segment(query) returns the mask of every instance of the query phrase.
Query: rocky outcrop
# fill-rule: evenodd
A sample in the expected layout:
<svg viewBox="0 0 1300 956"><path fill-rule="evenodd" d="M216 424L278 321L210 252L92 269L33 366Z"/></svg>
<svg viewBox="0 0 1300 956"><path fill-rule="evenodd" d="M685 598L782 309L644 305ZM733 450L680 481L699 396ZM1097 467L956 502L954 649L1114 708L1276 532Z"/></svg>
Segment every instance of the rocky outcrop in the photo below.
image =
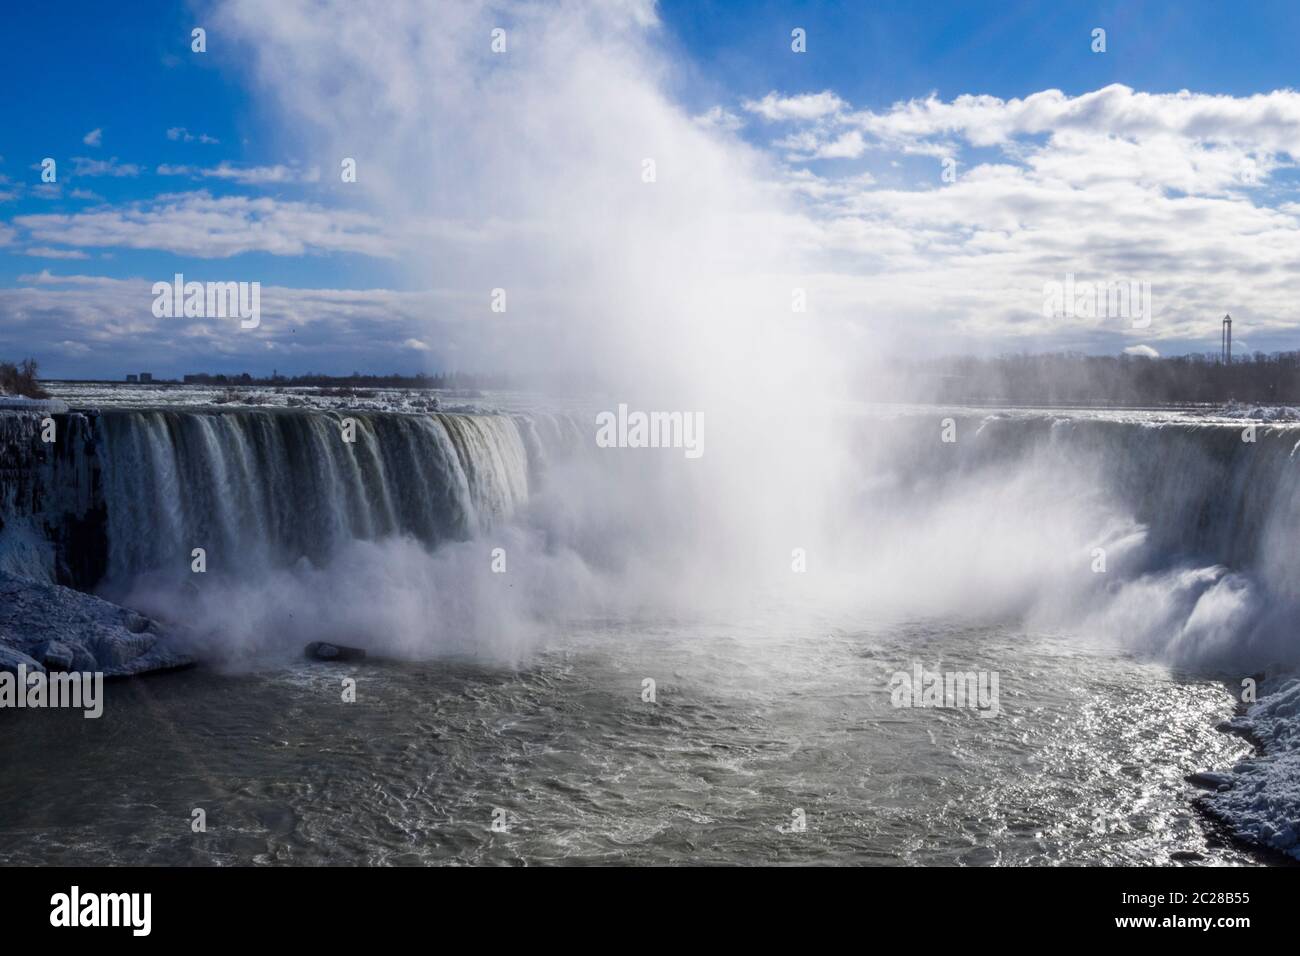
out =
<svg viewBox="0 0 1300 956"><path fill-rule="evenodd" d="M180 646L180 638L154 621L122 607L67 587L35 582L0 573L0 669L16 673L19 664L26 664L28 672L51 670L86 670L103 672L106 677L122 677L187 666L194 661Z"/></svg>

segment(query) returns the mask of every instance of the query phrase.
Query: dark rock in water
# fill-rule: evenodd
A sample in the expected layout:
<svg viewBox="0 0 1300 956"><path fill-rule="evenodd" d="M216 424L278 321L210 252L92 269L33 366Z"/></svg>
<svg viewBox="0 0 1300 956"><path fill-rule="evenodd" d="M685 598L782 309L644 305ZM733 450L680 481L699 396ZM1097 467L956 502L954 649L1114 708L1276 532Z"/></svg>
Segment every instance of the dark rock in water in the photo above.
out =
<svg viewBox="0 0 1300 956"><path fill-rule="evenodd" d="M318 641L309 643L305 649L306 656L313 659L324 661L348 661L361 660L366 657L366 651L362 649Z"/></svg>
<svg viewBox="0 0 1300 956"><path fill-rule="evenodd" d="M107 677L122 677L192 665L193 659L178 647L176 635L166 633L157 623L130 610L67 587L28 580L0 573L0 669L26 662L29 671L46 669L37 661L44 660L50 668L101 672Z"/></svg>
<svg viewBox="0 0 1300 956"><path fill-rule="evenodd" d="M1207 858L1202 854L1195 851L1176 851L1170 854L1171 860L1182 861L1203 861Z"/></svg>
<svg viewBox="0 0 1300 956"><path fill-rule="evenodd" d="M1225 733L1242 735L1244 736L1248 734L1251 726L1249 720L1243 716L1238 716L1227 720L1220 721L1215 727L1217 731Z"/></svg>
<svg viewBox="0 0 1300 956"><path fill-rule="evenodd" d="M1229 775L1210 771L1201 771L1186 776L1184 779L1195 786L1211 790L1221 790L1231 787L1232 779Z"/></svg>
<svg viewBox="0 0 1300 956"><path fill-rule="evenodd" d="M73 649L63 642L55 640L48 640L36 645L31 649L31 656L42 662L48 671L67 671L72 670L75 656Z"/></svg>

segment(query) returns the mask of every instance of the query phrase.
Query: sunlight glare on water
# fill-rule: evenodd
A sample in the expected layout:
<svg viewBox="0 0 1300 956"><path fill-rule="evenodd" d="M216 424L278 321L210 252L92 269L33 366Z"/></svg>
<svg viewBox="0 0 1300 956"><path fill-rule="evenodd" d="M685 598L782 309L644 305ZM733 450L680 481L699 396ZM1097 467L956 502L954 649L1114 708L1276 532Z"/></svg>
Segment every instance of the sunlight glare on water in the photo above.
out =
<svg viewBox="0 0 1300 956"><path fill-rule="evenodd" d="M758 628L602 625L586 627L516 671L467 661L336 666L302 662L240 677L197 671L118 686L101 722L23 720L0 746L6 766L43 766L41 752L61 754L59 773L10 776L0 786L0 857L8 862L233 863L623 863L1160 864L1181 849L1223 865L1253 862L1247 852L1222 842L1195 809L1187 773L1230 764L1251 750L1242 740L1212 730L1233 708L1228 691L1210 680L1174 677L1166 668L1011 630L930 624L776 637ZM894 708L889 678L915 661L927 666L999 672L1001 715L984 720L970 710ZM211 806L207 832L194 838L176 821ZM344 706L335 691L343 675L358 679L358 702ZM655 702L641 700L646 677L655 680ZM23 837L58 819L37 844ZM807 828L791 826L801 808Z"/></svg>

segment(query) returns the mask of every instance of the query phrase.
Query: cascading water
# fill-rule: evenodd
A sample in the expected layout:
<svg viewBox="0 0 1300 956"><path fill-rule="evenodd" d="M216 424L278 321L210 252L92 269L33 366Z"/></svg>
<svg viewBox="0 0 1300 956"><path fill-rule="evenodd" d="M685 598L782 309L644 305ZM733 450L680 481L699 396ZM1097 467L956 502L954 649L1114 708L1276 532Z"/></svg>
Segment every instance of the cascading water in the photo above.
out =
<svg viewBox="0 0 1300 956"><path fill-rule="evenodd" d="M873 456L873 479L857 504L874 515L869 537L851 546L888 554L876 574L898 592L902 577L925 574L928 610L987 611L999 618L1027 617L1038 624L1116 637L1128 645L1183 664L1241 666L1298 660L1290 622L1300 610L1300 576L1294 560L1294 541L1300 530L1300 428L1174 419L1167 415L1098 413L1058 416L1033 411L989 415L953 414L953 442L941 440L941 414L903 416L866 426L862 454Z"/></svg>
<svg viewBox="0 0 1300 956"><path fill-rule="evenodd" d="M1247 442L1241 426L1174 415L954 413L955 442L940 439L942 412L916 410L846 419L851 475L821 506L834 524L814 550L823 569L806 593L827 609L855 599L875 616L957 612L1049 624L1068 620L1094 633L1113 633L1140 649L1189 663L1294 659L1287 623L1300 602L1300 580L1290 556L1300 513L1295 427L1259 426ZM193 549L202 547L210 573L247 581L274 569L324 566L355 543L409 538L428 551L508 529L551 465L588 442L590 429L565 414L485 415L210 408L109 409L58 416L61 441L45 448L37 436L38 415L5 415L5 465L0 474L0 553L9 572L103 590L123 600L140 579L189 581ZM546 538L597 572L614 570L638 546L636 535L615 539L601 523L637 502L636 452L603 458L610 467L551 492L562 518ZM654 584L623 581L611 589L651 603L656 596L632 591L671 586L674 541L659 534L638 571L661 571ZM695 536L688 547L702 554L702 566L727 567L743 542ZM344 441L344 419L351 419L355 441ZM622 498L612 493L617 482L632 483Z"/></svg>
<svg viewBox="0 0 1300 956"><path fill-rule="evenodd" d="M378 413L323 414L274 409L228 411L104 411L99 422L105 460L110 579L121 581L140 573L168 568L188 570L193 548L204 548L210 568L230 571L281 566L303 558L320 563L346 542L407 534L427 545L471 537L509 517L529 494L529 460L519 425L513 417L453 415L416 416Z"/></svg>
<svg viewBox="0 0 1300 956"><path fill-rule="evenodd" d="M145 573L188 573L193 548L204 548L210 569L237 573L288 565L304 558L319 564L348 542L406 535L429 547L473 537L509 519L541 481L548 462L576 447L576 426L565 415L413 415L378 412L325 413L283 409L111 409L56 415L54 442L42 441L42 414L0 412L0 570L41 581L62 581L88 590L105 582L121 587Z"/></svg>

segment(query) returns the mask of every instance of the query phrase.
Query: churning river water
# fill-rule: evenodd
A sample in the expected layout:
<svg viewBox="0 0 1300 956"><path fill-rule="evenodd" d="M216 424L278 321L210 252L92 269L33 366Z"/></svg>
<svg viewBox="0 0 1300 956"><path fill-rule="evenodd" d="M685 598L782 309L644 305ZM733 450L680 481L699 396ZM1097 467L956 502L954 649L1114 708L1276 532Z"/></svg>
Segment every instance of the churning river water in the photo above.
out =
<svg viewBox="0 0 1300 956"><path fill-rule="evenodd" d="M1229 765L1252 749L1242 739L1212 729L1234 709L1224 685L1103 650L1012 628L932 624L771 634L761 627L589 624L520 667L472 661L323 663L281 661L244 675L200 669L111 685L103 718L85 721L78 712L14 712L0 740L0 854L5 863L122 864L733 863L944 864L1168 864L1180 850L1217 865L1259 862L1195 810L1187 773ZM972 710L894 707L890 676L914 663L999 673L999 716L986 720ZM356 679L356 702L343 702L343 678ZM646 677L654 680L654 702L643 700ZM204 811L206 831L195 832L195 809Z"/></svg>

